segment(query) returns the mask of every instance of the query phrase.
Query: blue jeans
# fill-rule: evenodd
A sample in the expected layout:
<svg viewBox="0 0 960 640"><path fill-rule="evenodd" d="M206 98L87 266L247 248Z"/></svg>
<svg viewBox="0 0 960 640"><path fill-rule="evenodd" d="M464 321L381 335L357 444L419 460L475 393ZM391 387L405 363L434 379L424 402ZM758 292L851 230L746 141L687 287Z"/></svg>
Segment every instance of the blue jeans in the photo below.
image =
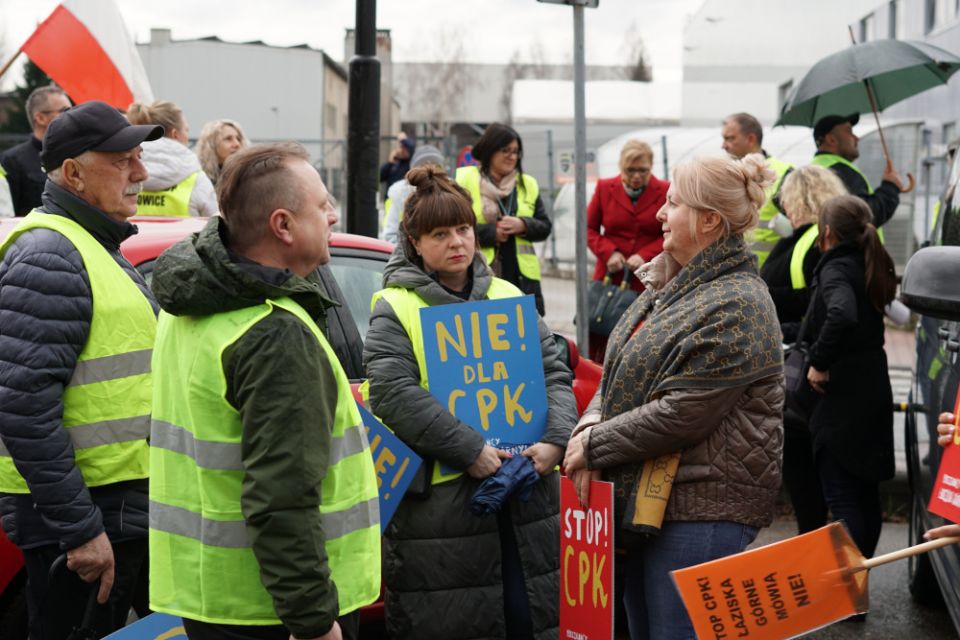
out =
<svg viewBox="0 0 960 640"><path fill-rule="evenodd" d="M678 640L695 639L694 630L670 575L671 571L691 566L741 552L756 538L758 528L727 521L712 521L692 522L672 521L664 523L659 536L639 544L627 553L624 589L624 601L632 640Z"/></svg>

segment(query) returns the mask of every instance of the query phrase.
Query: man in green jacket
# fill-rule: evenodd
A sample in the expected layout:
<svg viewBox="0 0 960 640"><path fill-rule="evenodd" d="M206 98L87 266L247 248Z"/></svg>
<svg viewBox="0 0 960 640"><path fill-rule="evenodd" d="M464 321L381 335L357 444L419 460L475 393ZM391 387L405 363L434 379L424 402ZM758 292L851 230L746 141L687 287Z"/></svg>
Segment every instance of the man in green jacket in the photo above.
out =
<svg viewBox="0 0 960 640"><path fill-rule="evenodd" d="M162 308L154 354L154 408L151 438L150 546L152 550L150 600L152 609L181 616L189 638L326 639L354 638L358 635L359 608L376 600L380 586L380 537L376 479L365 433L346 376L324 335L325 311L332 304L322 293L316 269L329 260L330 225L337 219L325 187L300 145L281 144L252 146L232 156L217 184L222 217L214 217L202 232L169 248L157 261L152 285Z"/></svg>

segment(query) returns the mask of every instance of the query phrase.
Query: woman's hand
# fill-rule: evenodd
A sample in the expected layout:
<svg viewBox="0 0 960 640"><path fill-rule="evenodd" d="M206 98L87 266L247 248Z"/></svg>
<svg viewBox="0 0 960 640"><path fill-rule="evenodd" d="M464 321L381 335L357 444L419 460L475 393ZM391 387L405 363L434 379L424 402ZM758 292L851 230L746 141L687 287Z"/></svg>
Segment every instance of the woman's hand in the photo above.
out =
<svg viewBox="0 0 960 640"><path fill-rule="evenodd" d="M634 272L646 263L643 258L638 254L633 254L626 260L626 264L630 271Z"/></svg>
<svg viewBox="0 0 960 640"><path fill-rule="evenodd" d="M492 475L497 472L501 465L501 459L508 459L513 456L509 453L485 444L479 455L471 465L466 470L470 476L476 479L484 479Z"/></svg>
<svg viewBox="0 0 960 640"><path fill-rule="evenodd" d="M542 442L537 442L524 450L521 454L529 459L533 462L535 469L539 475L544 476L550 473L562 459L564 454L564 448L554 444Z"/></svg>
<svg viewBox="0 0 960 640"><path fill-rule="evenodd" d="M955 414L948 412L944 412L939 415L937 428L939 436L937 441L940 446L945 447L953 441L955 426L954 428Z"/></svg>
<svg viewBox="0 0 960 640"><path fill-rule="evenodd" d="M608 260L606 265L608 273L616 273L623 270L625 262L624 256L619 251L615 251Z"/></svg>
<svg viewBox="0 0 960 640"><path fill-rule="evenodd" d="M814 390L821 394L825 394L826 392L823 386L825 383L829 382L829 371L822 372L811 366L809 366L807 377L809 383Z"/></svg>
<svg viewBox="0 0 960 640"><path fill-rule="evenodd" d="M497 223L498 237L501 231L507 236L514 235L521 235L525 234L527 229L526 224L520 217L508 216L501 219Z"/></svg>
<svg viewBox="0 0 960 640"><path fill-rule="evenodd" d="M582 469L568 475L574 485L580 504L585 508L589 505L590 489L590 483L594 480L600 480L603 473L599 470L592 470Z"/></svg>
<svg viewBox="0 0 960 640"><path fill-rule="evenodd" d="M647 289L658 290L662 289L669 281L679 273L682 267L671 255L666 252L662 252L642 265L637 269L635 274L641 281Z"/></svg>
<svg viewBox="0 0 960 640"><path fill-rule="evenodd" d="M574 472L580 470L586 470L587 464L585 453L585 448L592 427L588 427L579 434L570 439L567 446L563 466L568 476Z"/></svg>

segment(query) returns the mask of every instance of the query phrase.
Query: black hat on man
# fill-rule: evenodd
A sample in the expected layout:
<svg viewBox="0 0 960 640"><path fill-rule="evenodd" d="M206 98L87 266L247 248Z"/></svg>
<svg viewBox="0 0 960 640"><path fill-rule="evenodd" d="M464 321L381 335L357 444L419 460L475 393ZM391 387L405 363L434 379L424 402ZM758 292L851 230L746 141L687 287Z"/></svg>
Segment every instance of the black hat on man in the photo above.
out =
<svg viewBox="0 0 960 640"><path fill-rule="evenodd" d="M117 152L130 150L143 142L159 139L165 134L161 125L131 125L120 111L104 102L91 101L73 107L51 122L44 136L40 155L44 171L49 172L59 168L66 159L76 157L87 151Z"/></svg>
<svg viewBox="0 0 960 640"><path fill-rule="evenodd" d="M854 127L859 121L860 113L855 113L847 116L829 115L822 118L815 124L813 132L814 142L819 146L823 139L833 128L842 123L848 122Z"/></svg>

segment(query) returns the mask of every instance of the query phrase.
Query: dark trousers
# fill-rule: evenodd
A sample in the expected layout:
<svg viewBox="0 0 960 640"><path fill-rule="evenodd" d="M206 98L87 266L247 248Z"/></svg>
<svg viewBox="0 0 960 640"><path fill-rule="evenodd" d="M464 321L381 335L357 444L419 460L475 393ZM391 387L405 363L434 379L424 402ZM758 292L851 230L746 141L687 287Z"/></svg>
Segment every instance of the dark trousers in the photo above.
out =
<svg viewBox="0 0 960 640"><path fill-rule="evenodd" d="M503 508L497 515L497 519L501 550L505 624L506 630L505 638L510 640L519 639L533 639L533 630L529 599L526 590L526 586L517 542L508 505Z"/></svg>
<svg viewBox="0 0 960 640"><path fill-rule="evenodd" d="M843 521L850 533L851 537L865 557L872 557L876 549L882 526L882 511L879 494L879 482L863 480L849 473L834 455L825 448L816 454L817 465L825 498L833 518Z"/></svg>
<svg viewBox="0 0 960 640"><path fill-rule="evenodd" d="M50 576L50 569L57 557L63 554L57 545L53 545L23 550L28 579L26 592L31 640L63 640L84 622L85 612L91 607L90 628L95 630L97 638L105 636L125 625L142 566L147 555L147 539L114 543L115 574L114 583L107 603L103 605L91 604L99 583L90 584L82 581L76 573L67 569L65 563Z"/></svg>
<svg viewBox="0 0 960 640"><path fill-rule="evenodd" d="M265 626L212 624L183 618L184 628L189 640L288 640L291 634L287 628L281 625ZM358 610L337 619L342 633L343 640L358 640L359 632L360 612Z"/></svg>
<svg viewBox="0 0 960 640"><path fill-rule="evenodd" d="M812 436L806 423L787 408L784 415L785 430L783 472L783 482L788 492L798 525L798 533L802 534L824 526L827 522L827 505L823 495L819 474L814 460Z"/></svg>

